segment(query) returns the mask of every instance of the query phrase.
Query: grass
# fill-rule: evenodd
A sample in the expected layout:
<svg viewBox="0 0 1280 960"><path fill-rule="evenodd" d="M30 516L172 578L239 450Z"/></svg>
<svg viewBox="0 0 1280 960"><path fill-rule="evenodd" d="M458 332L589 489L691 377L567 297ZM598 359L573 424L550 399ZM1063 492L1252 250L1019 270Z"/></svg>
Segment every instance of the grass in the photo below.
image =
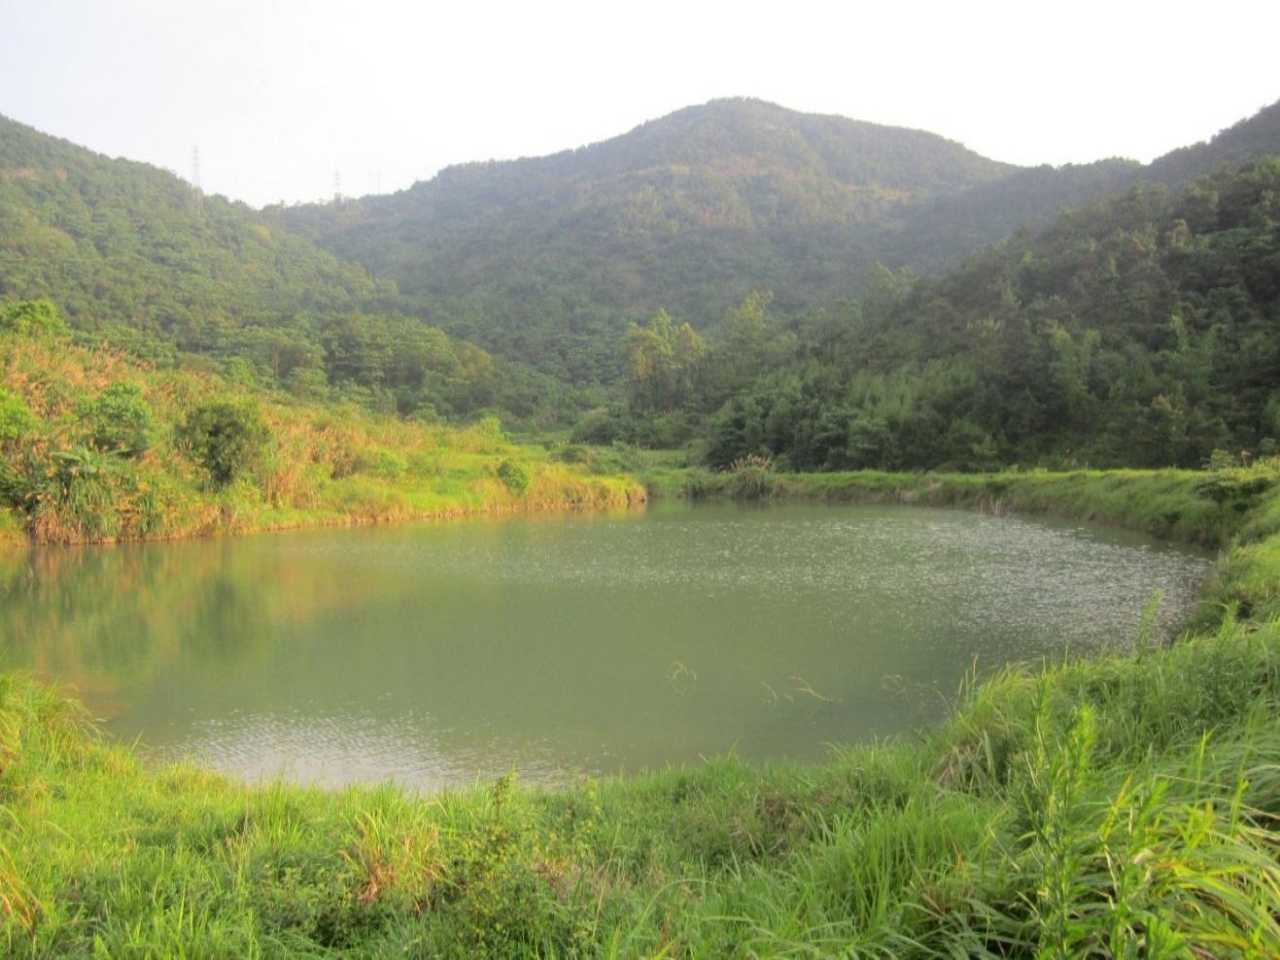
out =
<svg viewBox="0 0 1280 960"><path fill-rule="evenodd" d="M1197 484L1207 476L1202 471L1174 470L1075 471L1064 473L1011 471L991 474L854 472L809 474L775 473L758 463L744 463L719 473L669 460L657 466L640 464L634 468L654 498L717 498L798 500L838 503L905 504L969 508L998 513L1042 514L1131 528L1157 536L1211 548L1221 546L1240 528L1243 513L1251 511L1258 497L1257 491L1219 502L1198 492ZM1260 465L1258 471L1274 471L1274 466ZM1280 527L1280 513L1271 522Z"/></svg>
<svg viewBox="0 0 1280 960"><path fill-rule="evenodd" d="M1164 511L1203 517L1183 530L1238 530L1215 576L1212 597L1249 600L1248 608L1221 607L1192 634L1166 647L1142 635L1098 657L1017 667L968 681L950 720L915 737L836 750L822 766L749 765L730 758L640 776L541 791L503 779L422 799L387 786L326 792L277 783L254 788L184 766L146 770L128 750L103 742L78 705L23 676L0 680L0 947L6 955L343 956L417 955L640 956L780 955L951 956L1276 956L1280 946L1280 625L1272 616L1280 510L1274 489L1222 520L1182 496L1198 478L1148 474L1066 476L1005 476L903 485L894 477L818 478L811 485L832 498L919 489L963 503L998 496L1103 513L1127 502L1140 508L1137 524ZM1167 498L1153 508L1134 489Z"/></svg>
<svg viewBox="0 0 1280 960"><path fill-rule="evenodd" d="M0 545L99 542L202 536L316 525L384 523L483 513L490 514L579 507L615 507L644 502L644 489L608 458L601 462L556 458L542 445L512 443L492 416L464 429L372 416L353 407L323 406L248 390L209 374L154 370L112 352L10 333L0 336L0 397L7 426L0 433ZM182 439L188 414L214 402L252 411L265 430L266 442L231 476L214 476ZM103 428L94 412L114 395L125 391L145 424L145 441L135 449L99 447Z"/></svg>
<svg viewBox="0 0 1280 960"><path fill-rule="evenodd" d="M182 766L147 772L127 751L100 742L75 705L20 677L6 680L2 705L4 826L0 831L0 931L9 954L368 955L407 951L427 955L765 955L848 952L872 955L1274 955L1280 948L1280 870L1275 859L1280 801L1280 634L1275 627L1228 622L1217 633L1170 647L1030 670L1009 669L974 687L949 723L919 739L840 750L822 767L752 766L727 758L692 768L546 791L522 788L506 779L422 800L386 786L331 793L277 784L254 789Z"/></svg>

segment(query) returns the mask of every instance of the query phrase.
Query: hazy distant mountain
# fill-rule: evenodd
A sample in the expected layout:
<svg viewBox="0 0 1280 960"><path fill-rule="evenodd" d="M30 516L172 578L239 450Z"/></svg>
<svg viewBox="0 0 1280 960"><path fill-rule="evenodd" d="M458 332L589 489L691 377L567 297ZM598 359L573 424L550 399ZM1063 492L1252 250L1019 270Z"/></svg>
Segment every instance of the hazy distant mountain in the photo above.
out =
<svg viewBox="0 0 1280 960"><path fill-rule="evenodd" d="M1144 166L1132 160L1113 159L1056 168L1045 166L1018 170L996 181L914 205L905 213L901 226L886 233L875 245L885 264L911 267L918 272L931 273L959 265L967 256L1021 228L1037 228L1052 223L1062 210L1128 190L1140 182L1159 182L1176 189L1197 178L1266 155L1280 153L1280 102L1218 134L1210 140L1176 150Z"/></svg>

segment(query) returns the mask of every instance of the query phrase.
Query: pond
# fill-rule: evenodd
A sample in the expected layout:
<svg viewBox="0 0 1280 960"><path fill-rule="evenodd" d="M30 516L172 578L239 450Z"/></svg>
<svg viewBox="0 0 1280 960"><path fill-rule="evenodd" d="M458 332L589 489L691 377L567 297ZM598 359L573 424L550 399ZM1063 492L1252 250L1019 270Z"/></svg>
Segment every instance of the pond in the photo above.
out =
<svg viewBox="0 0 1280 960"><path fill-rule="evenodd" d="M746 759L823 759L831 746L897 733L940 719L954 701L964 675L1015 660L1061 658L1132 641L1154 593L1164 595L1156 620L1168 630L1185 614L1209 566L1208 556L1127 533L1055 523L922 508L665 504L624 515L572 515L288 534L241 539L37 551L20 558L0 558L0 669L23 669L70 686L113 734L157 758L185 758L249 779L276 776L328 785L390 780L427 790L513 772L526 781L557 782L582 775L633 772L731 752Z"/></svg>

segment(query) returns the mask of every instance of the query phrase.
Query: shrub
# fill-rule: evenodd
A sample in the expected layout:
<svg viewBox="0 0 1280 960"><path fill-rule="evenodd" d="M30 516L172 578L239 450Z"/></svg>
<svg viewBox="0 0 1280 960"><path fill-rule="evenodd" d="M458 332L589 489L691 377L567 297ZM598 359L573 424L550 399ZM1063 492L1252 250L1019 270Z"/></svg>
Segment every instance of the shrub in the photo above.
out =
<svg viewBox="0 0 1280 960"><path fill-rule="evenodd" d="M368 470L372 475L385 479L394 480L404 476L408 468L407 460L394 452L384 449L378 449L373 456L372 461L369 465Z"/></svg>
<svg viewBox="0 0 1280 960"><path fill-rule="evenodd" d="M619 438L620 431L617 419L609 409L601 407L590 410L572 427L571 440L575 443L583 443L607 445Z"/></svg>
<svg viewBox="0 0 1280 960"><path fill-rule="evenodd" d="M207 470L216 487L226 487L248 470L260 464L271 436L256 407L223 401L203 404L191 413L179 430L177 439L193 459Z"/></svg>
<svg viewBox="0 0 1280 960"><path fill-rule="evenodd" d="M68 334L68 328L54 304L48 300L25 300L0 304L0 332L10 332L33 337L58 336Z"/></svg>
<svg viewBox="0 0 1280 960"><path fill-rule="evenodd" d="M500 464L497 470L497 475L513 495L522 496L527 493L531 483L531 473L527 466L517 461L505 459Z"/></svg>
<svg viewBox="0 0 1280 960"><path fill-rule="evenodd" d="M1195 490L1198 495L1221 505L1228 505L1238 511L1242 512L1252 507L1260 496L1277 483L1277 470L1269 463L1256 463L1247 467L1212 461L1210 473L1195 482Z"/></svg>
<svg viewBox="0 0 1280 960"><path fill-rule="evenodd" d="M107 385L95 399L82 401L78 411L85 423L86 442L100 449L116 451L122 456L129 458L139 457L149 449L154 420L151 408L143 397L142 387L134 383L120 382Z"/></svg>
<svg viewBox="0 0 1280 960"><path fill-rule="evenodd" d="M34 416L22 398L3 388L0 388L0 447L14 442L31 429L35 421Z"/></svg>

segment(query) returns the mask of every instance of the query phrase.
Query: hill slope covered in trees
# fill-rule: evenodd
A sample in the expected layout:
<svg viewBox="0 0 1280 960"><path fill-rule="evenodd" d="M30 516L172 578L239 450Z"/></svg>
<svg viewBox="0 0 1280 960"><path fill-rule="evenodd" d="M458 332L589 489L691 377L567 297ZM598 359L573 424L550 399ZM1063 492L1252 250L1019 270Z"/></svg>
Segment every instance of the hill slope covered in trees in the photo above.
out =
<svg viewBox="0 0 1280 960"><path fill-rule="evenodd" d="M454 167L401 193L332 205L268 210L291 229L305 233L336 253L365 263L377 276L395 279L406 296L444 306L440 322L449 330L504 355L521 356L568 380L607 380L616 375L618 336L624 322L664 309L708 323L757 288L771 289L780 307L792 311L850 296L880 256L871 242L904 202L945 195L1013 171L936 135L831 117L800 114L756 100L723 100L673 113L606 142L542 158Z"/></svg>
<svg viewBox="0 0 1280 960"><path fill-rule="evenodd" d="M1165 179L1180 185L1221 165L1280 151L1275 106L1213 139L1145 167L1135 161L1107 160L1082 166L1021 168L990 161L933 134L793 112L758 100L722 100L680 111L605 142L543 158L456 166L399 194L328 205L268 209L267 217L396 282L410 303L451 332L575 382L612 380L618 373L618 347L626 322L650 317L661 307L705 330L755 290L769 290L778 312L797 315L860 294L877 263L927 274L951 267L1023 226L1045 226L1064 209L1127 190L1143 179Z"/></svg>
<svg viewBox="0 0 1280 960"><path fill-rule="evenodd" d="M1273 158L1200 179L1176 196L1161 187L1138 186L1122 197L1069 211L1044 232L1022 231L973 259L965 269L931 280L882 269L866 299L791 329L778 321L757 322L747 338L729 339L708 349L689 381L706 385L665 404L666 416L718 406L708 425L708 462L721 466L748 455L784 457L795 469L981 467L1002 463L1114 466L1197 466L1217 449L1273 453L1280 431L1280 159Z"/></svg>
<svg viewBox="0 0 1280 960"><path fill-rule="evenodd" d="M0 117L0 299L50 298L85 341L111 343L157 364L218 368L238 380L279 387L305 398L346 397L378 410L412 414L466 415L491 408L519 418L569 402L562 387L512 362L499 360L399 311L395 283L374 280L363 266L338 259L306 239L266 223L245 205L205 195L172 174L144 164L108 158Z"/></svg>

